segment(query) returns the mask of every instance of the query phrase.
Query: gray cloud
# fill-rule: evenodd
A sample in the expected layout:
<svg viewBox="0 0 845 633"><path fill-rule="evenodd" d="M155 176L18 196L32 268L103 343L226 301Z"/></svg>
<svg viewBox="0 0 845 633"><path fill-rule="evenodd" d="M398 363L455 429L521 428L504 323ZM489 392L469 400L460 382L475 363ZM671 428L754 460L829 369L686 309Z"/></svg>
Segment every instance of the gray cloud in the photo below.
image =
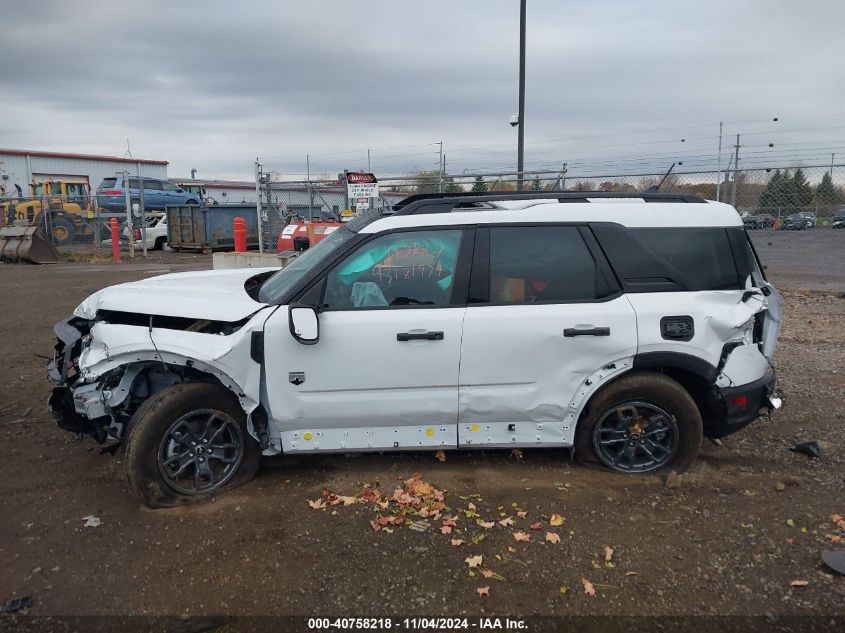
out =
<svg viewBox="0 0 845 633"><path fill-rule="evenodd" d="M438 141L444 140L450 171L513 167L515 135L505 122L516 108L518 4L515 0L416 3L396 1L236 2L113 2L78 0L74 2L16 2L4 7L3 18L0 130L4 145L25 148L122 154L128 137L136 156L170 160L172 175L185 174L194 166L206 177L249 176L256 155L272 168L288 174L302 173L307 152L317 172L360 166L372 147L376 169L393 172L435 167ZM569 2L529 0L526 139L529 169L584 158L599 162L613 157L652 155L658 165L677 155L713 154L718 121L752 121L727 127L729 132L761 133L749 141L762 144L768 129L784 149L791 143L812 141L819 148L845 144L843 130L813 130L845 125L845 116L811 119L806 115L844 113L842 2L818 0L801 4L780 1L714 2ZM612 137L607 135L675 127L689 129ZM761 122L772 116L781 116L780 128ZM782 131L804 127L812 130L788 135Z"/></svg>

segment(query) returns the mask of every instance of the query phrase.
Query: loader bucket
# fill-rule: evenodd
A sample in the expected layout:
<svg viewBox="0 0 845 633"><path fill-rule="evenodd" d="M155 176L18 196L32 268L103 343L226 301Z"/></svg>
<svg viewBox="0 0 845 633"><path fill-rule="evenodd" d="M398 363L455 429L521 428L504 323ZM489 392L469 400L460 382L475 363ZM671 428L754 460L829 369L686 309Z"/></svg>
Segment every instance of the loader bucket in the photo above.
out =
<svg viewBox="0 0 845 633"><path fill-rule="evenodd" d="M39 264L58 263L60 254L53 244L47 239L41 226L12 226L0 227L0 260L15 262L29 262Z"/></svg>

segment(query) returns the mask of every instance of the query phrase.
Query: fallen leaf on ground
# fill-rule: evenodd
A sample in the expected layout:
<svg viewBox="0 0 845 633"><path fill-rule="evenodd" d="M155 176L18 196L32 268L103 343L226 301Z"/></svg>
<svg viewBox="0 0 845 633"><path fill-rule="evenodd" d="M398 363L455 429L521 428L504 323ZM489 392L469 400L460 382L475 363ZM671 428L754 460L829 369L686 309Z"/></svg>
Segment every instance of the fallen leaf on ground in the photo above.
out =
<svg viewBox="0 0 845 633"><path fill-rule="evenodd" d="M530 529L533 530L537 531L541 529L541 523L539 522L537 522L530 525L529 526Z"/></svg>
<svg viewBox="0 0 845 633"><path fill-rule="evenodd" d="M493 578L502 581L506 579L494 571L487 569L481 569L481 574L486 578Z"/></svg>
<svg viewBox="0 0 845 633"><path fill-rule="evenodd" d="M481 520L481 519L477 519L477 524L481 527L485 529L491 529L494 527L495 523L492 521L486 522Z"/></svg>
<svg viewBox="0 0 845 633"><path fill-rule="evenodd" d="M489 597L489 592L490 588L491 587L488 586L484 587L480 587L476 589L477 592L480 597Z"/></svg>
<svg viewBox="0 0 845 633"><path fill-rule="evenodd" d="M785 521L788 526L793 527L795 526L794 520L790 518Z"/></svg>
<svg viewBox="0 0 845 633"><path fill-rule="evenodd" d="M554 526L558 526L563 525L565 519L561 515L557 514L552 514L549 521L550 525Z"/></svg>
<svg viewBox="0 0 845 633"><path fill-rule="evenodd" d="M449 534L451 533L453 528L451 526L447 525L442 525L440 529L441 533L445 535L445 534Z"/></svg>
<svg viewBox="0 0 845 633"><path fill-rule="evenodd" d="M520 461L523 459L523 451L519 449L512 449L510 456Z"/></svg>
<svg viewBox="0 0 845 633"><path fill-rule="evenodd" d="M462 545L464 541L461 539L451 539L451 545L456 547Z"/></svg>
<svg viewBox="0 0 845 633"><path fill-rule="evenodd" d="M527 511L518 511L517 514L518 517L522 518L526 518L527 515Z"/></svg>
<svg viewBox="0 0 845 633"><path fill-rule="evenodd" d="M836 523L843 520L842 516L838 514L832 514L831 517L832 522L836 524Z"/></svg>
<svg viewBox="0 0 845 633"><path fill-rule="evenodd" d="M469 502L467 506L470 511L475 511L477 508L475 504L471 502Z"/></svg>
<svg viewBox="0 0 845 633"><path fill-rule="evenodd" d="M471 541L472 543L477 545L478 544L486 538L486 534L484 533L476 533L471 537Z"/></svg>
<svg viewBox="0 0 845 633"><path fill-rule="evenodd" d="M611 562L614 553L614 549L606 545L605 550L605 562Z"/></svg>
<svg viewBox="0 0 845 633"><path fill-rule="evenodd" d="M560 537L557 533L547 532L545 536L545 540L548 542L553 543L560 543Z"/></svg>
<svg viewBox="0 0 845 633"><path fill-rule="evenodd" d="M474 568L480 566L483 561L483 555L477 555L476 556L466 557L465 561L469 566L470 568Z"/></svg>
<svg viewBox="0 0 845 633"><path fill-rule="evenodd" d="M525 532L518 531L513 533L513 536L516 541L529 541L531 537L530 538L530 534Z"/></svg>
<svg viewBox="0 0 845 633"><path fill-rule="evenodd" d="M786 541L786 543L792 545L795 543L795 539L793 538L787 538Z"/></svg>
<svg viewBox="0 0 845 633"><path fill-rule="evenodd" d="M583 583L585 593L590 596L593 597L597 594L592 583L587 579L582 577L581 579L582 585Z"/></svg>
<svg viewBox="0 0 845 633"><path fill-rule="evenodd" d="M829 539L832 543L838 543L841 541L841 537L839 535L827 534L824 536Z"/></svg>
<svg viewBox="0 0 845 633"><path fill-rule="evenodd" d="M510 517L508 517L498 521L499 525L505 527L513 525L514 523L513 519Z"/></svg>
<svg viewBox="0 0 845 633"><path fill-rule="evenodd" d="M321 510L326 508L327 504L326 502L320 499L315 500L309 500L308 505L312 508L316 510Z"/></svg>
<svg viewBox="0 0 845 633"><path fill-rule="evenodd" d="M445 462L446 460L446 456L444 452L445 451L440 450L435 453L435 459L436 459L441 462Z"/></svg>
<svg viewBox="0 0 845 633"><path fill-rule="evenodd" d="M634 571L629 571L625 573L625 576L633 576L638 575L638 572Z"/></svg>
<svg viewBox="0 0 845 633"><path fill-rule="evenodd" d="M559 587L559 591L561 594L565 594L569 591L569 587L564 585L563 585Z"/></svg>
<svg viewBox="0 0 845 633"><path fill-rule="evenodd" d="M89 515L81 519L85 522L83 527L97 527L103 524L100 518L93 515Z"/></svg>
<svg viewBox="0 0 845 633"><path fill-rule="evenodd" d="M790 586L795 587L803 587L808 585L810 581L802 580L793 580L790 584Z"/></svg>
<svg viewBox="0 0 845 633"><path fill-rule="evenodd" d="M442 521L442 525L445 526L456 527L457 523L455 519L451 517L447 517L449 518L444 518Z"/></svg>

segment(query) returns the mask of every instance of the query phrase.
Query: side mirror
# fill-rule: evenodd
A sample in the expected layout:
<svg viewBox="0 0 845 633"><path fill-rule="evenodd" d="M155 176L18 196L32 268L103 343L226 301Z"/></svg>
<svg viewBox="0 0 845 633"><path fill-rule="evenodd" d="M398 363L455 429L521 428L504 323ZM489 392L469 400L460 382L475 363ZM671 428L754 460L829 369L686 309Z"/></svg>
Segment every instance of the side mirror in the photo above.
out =
<svg viewBox="0 0 845 633"><path fill-rule="evenodd" d="M319 321L317 312L315 308L308 306L300 306L294 305L289 307L289 328L292 336L299 342L303 344L310 345L317 343L319 336Z"/></svg>

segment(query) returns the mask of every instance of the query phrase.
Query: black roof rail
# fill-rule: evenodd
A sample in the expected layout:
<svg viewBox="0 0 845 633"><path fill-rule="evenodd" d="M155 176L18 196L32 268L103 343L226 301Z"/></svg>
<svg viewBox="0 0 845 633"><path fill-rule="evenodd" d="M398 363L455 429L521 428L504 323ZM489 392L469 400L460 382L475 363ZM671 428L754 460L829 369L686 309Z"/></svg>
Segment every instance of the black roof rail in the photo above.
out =
<svg viewBox="0 0 845 633"><path fill-rule="evenodd" d="M393 206L393 215L401 215L447 213L455 209L483 208L485 203L508 199L519 200L541 199L545 200L554 199L561 203L574 202L588 202L592 198L625 198L642 199L647 202L706 203L705 199L695 195L657 192L616 192L598 191L564 192L551 191L543 192L527 192L503 191L478 193L472 192L417 194L409 196Z"/></svg>

